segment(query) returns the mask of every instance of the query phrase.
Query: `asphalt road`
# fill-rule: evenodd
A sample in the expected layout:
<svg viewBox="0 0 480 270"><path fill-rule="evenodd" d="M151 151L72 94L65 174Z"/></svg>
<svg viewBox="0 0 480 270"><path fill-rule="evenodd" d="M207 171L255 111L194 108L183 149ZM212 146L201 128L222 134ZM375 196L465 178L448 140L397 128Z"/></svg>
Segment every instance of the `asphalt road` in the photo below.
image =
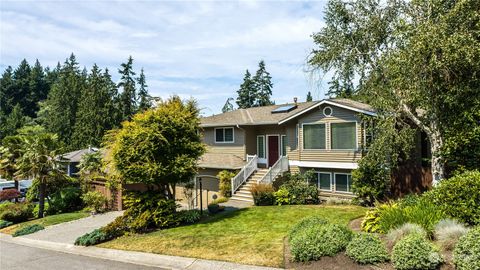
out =
<svg viewBox="0 0 480 270"><path fill-rule="evenodd" d="M160 268L131 264L95 258L71 254L36 248L0 241L0 270L18 270L23 269L34 270L58 270L67 269L72 270L79 269L83 270L90 269L112 269L119 270L130 269L135 270L139 269L154 270L152 269L159 270Z"/></svg>

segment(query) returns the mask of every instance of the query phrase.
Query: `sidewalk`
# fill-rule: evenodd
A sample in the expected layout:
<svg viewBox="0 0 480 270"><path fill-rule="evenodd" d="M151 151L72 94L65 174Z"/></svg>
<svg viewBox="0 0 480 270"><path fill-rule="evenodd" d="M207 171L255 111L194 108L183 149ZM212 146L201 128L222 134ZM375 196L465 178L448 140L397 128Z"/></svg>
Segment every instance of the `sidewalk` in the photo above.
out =
<svg viewBox="0 0 480 270"><path fill-rule="evenodd" d="M86 247L76 246L69 244L40 240L23 237L19 237L13 238L12 236L0 233L0 243L5 242L66 253L97 258L110 260L147 266L171 269L200 270L221 270L225 269L230 270L236 269L241 270L275 270L280 268L275 268L247 265L227 262L172 256L155 254L130 251L126 251L93 247Z"/></svg>

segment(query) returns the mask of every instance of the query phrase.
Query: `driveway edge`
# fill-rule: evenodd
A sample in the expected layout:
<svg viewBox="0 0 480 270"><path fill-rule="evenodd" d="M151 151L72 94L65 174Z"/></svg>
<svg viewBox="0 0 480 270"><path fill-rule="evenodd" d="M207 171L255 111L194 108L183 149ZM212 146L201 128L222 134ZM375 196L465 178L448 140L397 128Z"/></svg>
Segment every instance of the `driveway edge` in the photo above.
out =
<svg viewBox="0 0 480 270"><path fill-rule="evenodd" d="M244 270L275 270L280 268L274 268L241 264L219 261L199 259L176 256L165 255L132 251L127 251L93 247L74 246L76 245L30 239L23 237L13 237L6 234L0 233L0 241L49 250L66 253L97 258L133 264L177 270L218 270L225 269L229 270L233 269Z"/></svg>

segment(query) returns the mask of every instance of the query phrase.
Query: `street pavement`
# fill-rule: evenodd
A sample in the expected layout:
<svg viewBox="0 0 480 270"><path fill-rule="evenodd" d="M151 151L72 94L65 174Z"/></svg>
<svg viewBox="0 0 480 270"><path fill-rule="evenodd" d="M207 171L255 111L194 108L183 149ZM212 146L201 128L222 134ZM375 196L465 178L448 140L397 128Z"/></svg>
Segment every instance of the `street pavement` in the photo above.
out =
<svg viewBox="0 0 480 270"><path fill-rule="evenodd" d="M155 269L157 270L162 268L127 263L104 259L90 257L37 248L11 243L0 241L0 269L3 270L44 270L61 270L66 269L71 270L102 269L128 270L146 269L144 270Z"/></svg>

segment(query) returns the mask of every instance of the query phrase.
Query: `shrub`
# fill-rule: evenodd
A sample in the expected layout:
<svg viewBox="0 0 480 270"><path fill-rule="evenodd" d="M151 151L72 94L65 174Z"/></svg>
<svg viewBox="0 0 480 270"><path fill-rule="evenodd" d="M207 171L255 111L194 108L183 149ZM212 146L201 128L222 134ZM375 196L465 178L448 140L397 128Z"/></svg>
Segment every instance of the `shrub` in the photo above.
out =
<svg viewBox="0 0 480 270"><path fill-rule="evenodd" d="M49 205L48 209L44 210L49 214L65 213L75 211L81 209L83 205L80 188L72 186L70 186L61 189L50 196Z"/></svg>
<svg viewBox="0 0 480 270"><path fill-rule="evenodd" d="M458 220L464 223L472 225L480 225L480 199L480 171L469 171L447 179L443 180L430 191L425 194L432 203L440 206L443 211L450 217Z"/></svg>
<svg viewBox="0 0 480 270"><path fill-rule="evenodd" d="M232 188L231 185L231 179L237 175L233 172L226 170L222 170L224 171L220 171L217 176L219 179L219 189L221 194L225 197L231 197Z"/></svg>
<svg viewBox="0 0 480 270"><path fill-rule="evenodd" d="M7 227L13 224L13 223L8 221L2 220L0 220L0 229Z"/></svg>
<svg viewBox="0 0 480 270"><path fill-rule="evenodd" d="M392 202L388 202L384 204L377 203L373 209L367 211L364 218L363 219L361 225L362 230L366 232L379 233L385 233L380 226L380 220L384 212L395 211L398 206L396 203Z"/></svg>
<svg viewBox="0 0 480 270"><path fill-rule="evenodd" d="M9 204L5 209L4 208L0 215L0 219L1 219L15 223L23 222L33 217L33 211L34 205L30 203L24 202L22 203Z"/></svg>
<svg viewBox="0 0 480 270"><path fill-rule="evenodd" d="M393 247L392 260L395 269L402 270L423 270L436 269L443 261L442 257L431 243L422 236L418 234L410 234L402 239Z"/></svg>
<svg viewBox="0 0 480 270"><path fill-rule="evenodd" d="M78 237L75 241L75 245L87 246L99 244L99 243L110 240L104 232L99 229L95 229L95 230L82 236Z"/></svg>
<svg viewBox="0 0 480 270"><path fill-rule="evenodd" d="M45 202L44 205L44 214L48 213L52 213L54 211L49 211L50 207L50 204L47 202ZM35 204L35 206L33 210L33 215L36 216L38 215L39 209L39 204Z"/></svg>
<svg viewBox="0 0 480 270"><path fill-rule="evenodd" d="M254 200L254 204L258 206L273 205L274 203L274 191L272 185L268 184L253 184L250 189L251 192Z"/></svg>
<svg viewBox="0 0 480 270"><path fill-rule="evenodd" d="M402 239L406 236L412 234L418 234L422 236L423 237L427 237L427 232L419 225L410 223L406 223L396 228L390 230L387 235L387 241L389 248L393 247L398 241Z"/></svg>
<svg viewBox="0 0 480 270"><path fill-rule="evenodd" d="M454 220L448 219L444 219L436 224L434 234L435 238L440 245L444 250L453 250L453 249L460 238L468 232L468 228Z"/></svg>
<svg viewBox="0 0 480 270"><path fill-rule="evenodd" d="M286 178L285 182L279 187L285 189L288 191L289 199L289 204L293 204L296 205L300 204L319 203L318 192L317 185L309 185L310 180L314 177L312 171L309 171L303 174L286 174L285 178Z"/></svg>
<svg viewBox="0 0 480 270"><path fill-rule="evenodd" d="M326 220L321 217L317 216L311 216L302 219L292 227L289 233L289 237L291 238L299 232L311 227L319 225L324 225L328 223Z"/></svg>
<svg viewBox="0 0 480 270"><path fill-rule="evenodd" d="M11 202L7 202L9 201L0 203L0 215L12 205L15 203Z"/></svg>
<svg viewBox="0 0 480 270"><path fill-rule="evenodd" d="M480 227L477 227L470 230L470 231L460 238L454 250L453 255L453 261L457 269L462 270L476 270L480 269Z"/></svg>
<svg viewBox="0 0 480 270"><path fill-rule="evenodd" d="M28 225L19 229L14 232L12 236L15 237L24 235L31 234L44 229L44 228L42 225L38 224L31 224L33 225Z"/></svg>
<svg viewBox="0 0 480 270"><path fill-rule="evenodd" d="M402 208L407 221L413 223L417 224L421 226L426 230L429 235L432 235L435 225L441 220L445 218L444 212L436 205L430 201L425 197L422 196L418 201L418 202L411 206L407 206Z"/></svg>
<svg viewBox="0 0 480 270"><path fill-rule="evenodd" d="M190 210L184 210L177 212L181 224L192 224L198 222L201 218L201 214L200 210L194 209Z"/></svg>
<svg viewBox="0 0 480 270"><path fill-rule="evenodd" d="M222 197L218 198L212 201L211 203L216 204L228 202L229 199L226 197Z"/></svg>
<svg viewBox="0 0 480 270"><path fill-rule="evenodd" d="M293 235L290 240L291 252L295 261L304 261L317 260L323 256L333 256L344 249L351 239L352 233L349 229L344 226L335 224L324 224L309 227L304 230L299 231Z"/></svg>
<svg viewBox="0 0 480 270"><path fill-rule="evenodd" d="M1 190L0 193L0 201L8 200L9 201L13 199L18 198L22 195L21 194L18 190L14 189L7 189L5 190Z"/></svg>
<svg viewBox="0 0 480 270"><path fill-rule="evenodd" d="M291 204L290 196L289 192L285 187L281 187L278 191L274 192L275 202L275 204L280 205L287 205Z"/></svg>
<svg viewBox="0 0 480 270"><path fill-rule="evenodd" d="M324 203L327 205L349 205L353 204L352 200L348 199L344 199L332 197L330 197L326 199Z"/></svg>
<svg viewBox="0 0 480 270"><path fill-rule="evenodd" d="M385 262L390 258L385 247L379 237L375 235L366 233L362 233L354 236L351 242L347 245L346 250L346 254L351 258L358 263L365 264L369 264Z"/></svg>
<svg viewBox="0 0 480 270"><path fill-rule="evenodd" d="M82 197L83 202L84 202L87 207L88 210L97 213L103 212L107 203L107 200L105 196L101 193L97 191L92 191L85 193Z"/></svg>

